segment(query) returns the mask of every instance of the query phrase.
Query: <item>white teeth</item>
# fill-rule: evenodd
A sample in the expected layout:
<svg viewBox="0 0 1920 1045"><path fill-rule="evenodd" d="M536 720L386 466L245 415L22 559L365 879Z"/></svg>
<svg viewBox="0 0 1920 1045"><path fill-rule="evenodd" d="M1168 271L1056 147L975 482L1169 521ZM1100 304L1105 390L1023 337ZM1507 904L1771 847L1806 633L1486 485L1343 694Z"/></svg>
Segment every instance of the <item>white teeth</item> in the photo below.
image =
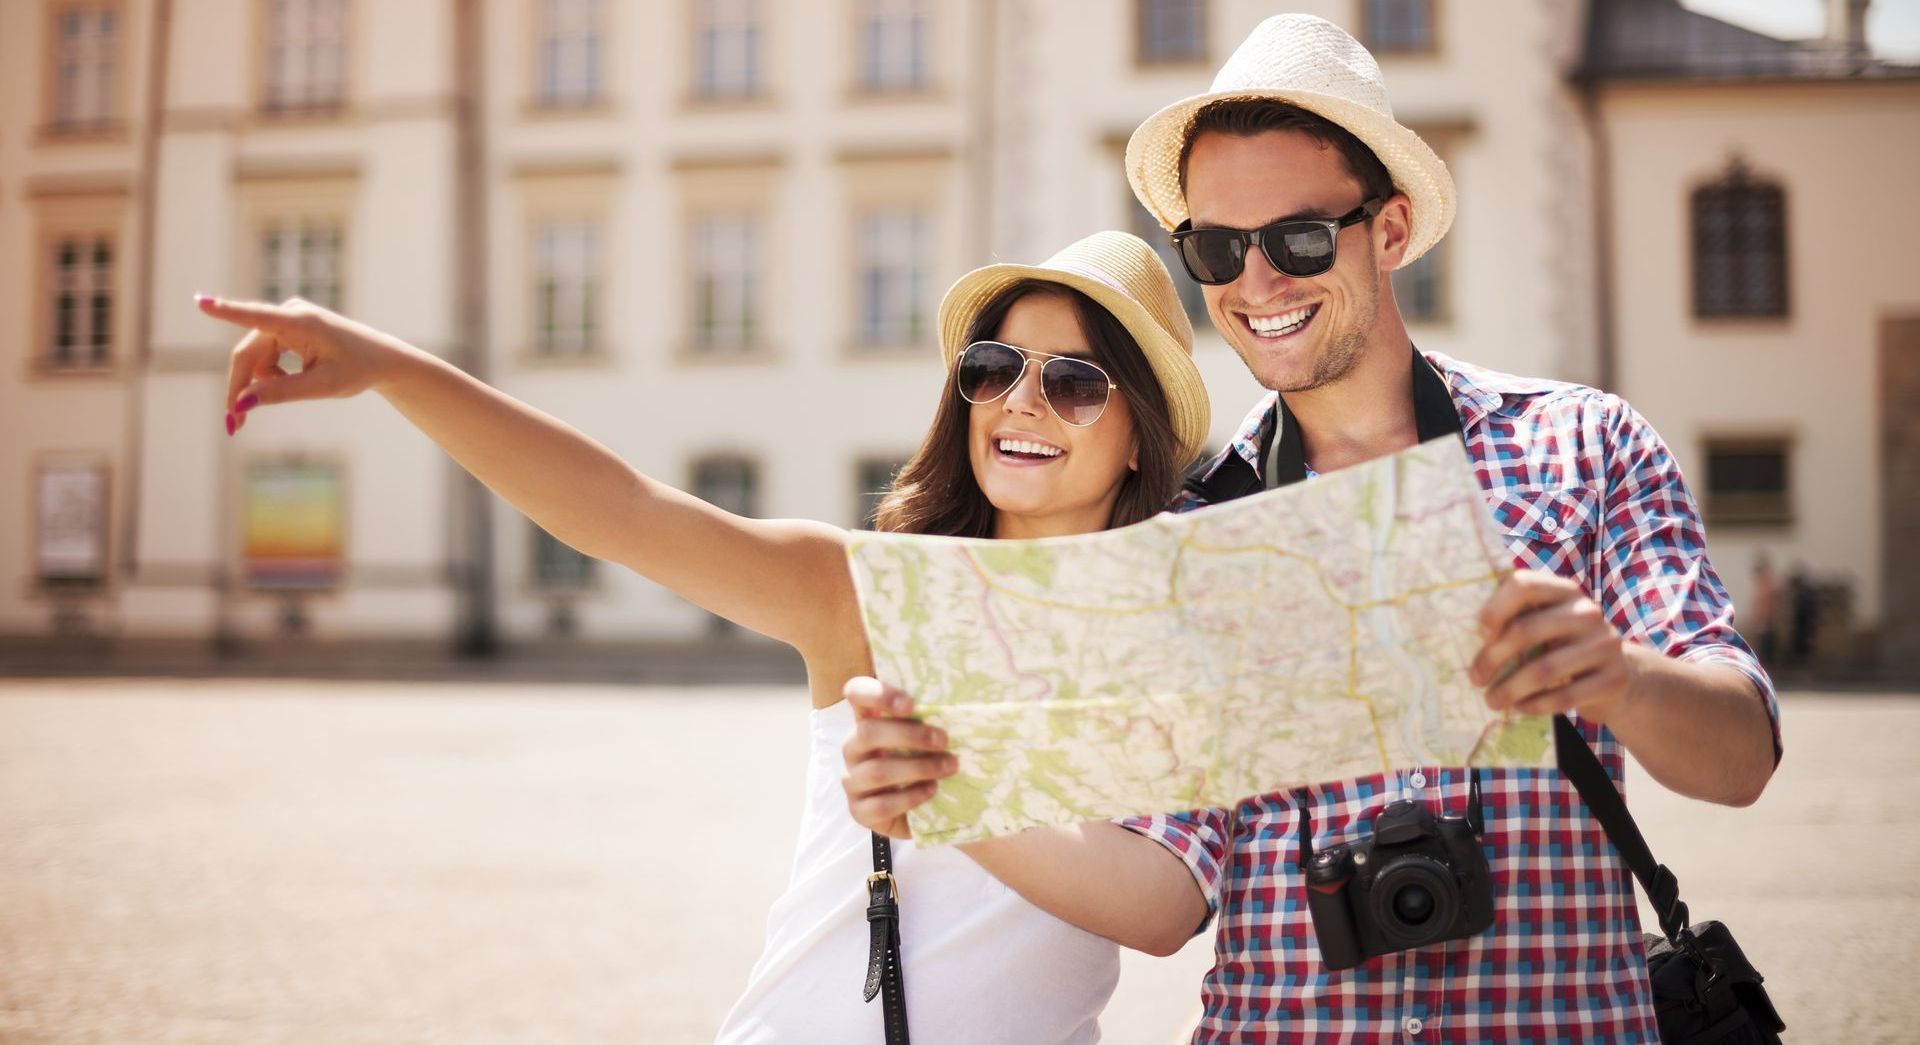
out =
<svg viewBox="0 0 1920 1045"><path fill-rule="evenodd" d="M1056 448L1033 442L1009 439L1000 439L998 443L998 447L1002 453L1021 453L1055 457L1059 456L1063 451Z"/></svg>
<svg viewBox="0 0 1920 1045"><path fill-rule="evenodd" d="M1265 336L1278 336L1291 333L1303 325L1317 311L1317 306L1308 306L1275 316L1265 317L1247 315L1247 320L1250 327L1258 334Z"/></svg>

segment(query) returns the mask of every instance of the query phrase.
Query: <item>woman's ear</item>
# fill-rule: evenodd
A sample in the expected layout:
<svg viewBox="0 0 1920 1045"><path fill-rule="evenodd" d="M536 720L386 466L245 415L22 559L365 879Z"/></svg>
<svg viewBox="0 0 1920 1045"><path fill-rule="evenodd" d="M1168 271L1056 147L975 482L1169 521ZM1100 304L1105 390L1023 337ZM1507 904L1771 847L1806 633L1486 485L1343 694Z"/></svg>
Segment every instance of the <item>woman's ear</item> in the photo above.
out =
<svg viewBox="0 0 1920 1045"><path fill-rule="evenodd" d="M1133 442L1128 464L1128 469L1134 472L1139 472L1139 442L1137 436Z"/></svg>

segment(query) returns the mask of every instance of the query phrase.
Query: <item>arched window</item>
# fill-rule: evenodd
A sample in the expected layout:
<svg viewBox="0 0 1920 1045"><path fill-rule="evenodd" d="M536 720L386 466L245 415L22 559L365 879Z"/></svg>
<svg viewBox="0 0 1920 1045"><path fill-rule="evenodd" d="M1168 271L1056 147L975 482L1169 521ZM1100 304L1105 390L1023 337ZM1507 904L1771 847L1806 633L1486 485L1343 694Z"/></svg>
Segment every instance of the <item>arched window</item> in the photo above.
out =
<svg viewBox="0 0 1920 1045"><path fill-rule="evenodd" d="M1701 318L1748 317L1786 317L1789 308L1784 190L1777 184L1756 180L1743 162L1736 157L1721 180L1694 189L1691 201L1693 255L1694 313Z"/></svg>

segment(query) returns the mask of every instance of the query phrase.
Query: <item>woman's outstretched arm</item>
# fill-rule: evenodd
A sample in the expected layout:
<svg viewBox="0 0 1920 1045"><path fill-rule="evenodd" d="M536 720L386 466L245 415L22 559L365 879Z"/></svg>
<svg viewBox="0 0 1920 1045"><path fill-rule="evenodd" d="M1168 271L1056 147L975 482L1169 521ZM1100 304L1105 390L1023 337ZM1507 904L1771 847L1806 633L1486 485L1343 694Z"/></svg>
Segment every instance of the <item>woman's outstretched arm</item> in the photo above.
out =
<svg viewBox="0 0 1920 1045"><path fill-rule="evenodd" d="M605 446L565 423L489 386L450 364L385 333L298 299L279 305L201 297L196 301L205 314L249 328L229 360L228 431L244 427L249 412L265 405L377 392L481 482L562 542L587 555L620 563L722 616L810 653L860 634L856 602L845 560L843 530L806 520L756 520L736 516L638 472ZM288 375L277 363L285 351L302 359L301 370Z"/></svg>

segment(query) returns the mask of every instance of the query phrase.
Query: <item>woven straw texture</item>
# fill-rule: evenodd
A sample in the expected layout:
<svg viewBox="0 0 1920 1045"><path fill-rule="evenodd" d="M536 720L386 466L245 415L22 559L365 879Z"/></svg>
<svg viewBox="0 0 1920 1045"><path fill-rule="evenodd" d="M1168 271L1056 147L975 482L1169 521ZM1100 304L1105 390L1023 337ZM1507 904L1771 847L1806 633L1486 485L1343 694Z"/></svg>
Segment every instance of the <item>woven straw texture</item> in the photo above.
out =
<svg viewBox="0 0 1920 1045"><path fill-rule="evenodd" d="M950 369L964 347L965 331L977 313L1007 286L1029 279L1061 284L1086 294L1120 320L1141 347L1165 395L1183 461L1197 455L1205 444L1210 421L1210 407L1203 381L1192 360L1193 333L1168 270L1150 245L1138 237L1119 231L1102 231L1075 242L1038 265L996 264L977 269L958 279L941 302L938 319L943 360Z"/></svg>
<svg viewBox="0 0 1920 1045"><path fill-rule="evenodd" d="M1427 252L1451 226L1455 211L1455 186L1444 164L1421 138L1394 120L1381 71L1372 55L1344 30L1318 17L1287 13L1268 18L1255 29L1220 69L1209 92L1170 105L1143 122L1130 138L1125 158L1130 182L1140 202L1170 231L1189 218L1180 183L1179 161L1196 113L1210 102L1226 99L1272 99L1307 109L1347 129L1374 151L1411 204L1411 231L1402 268Z"/></svg>

